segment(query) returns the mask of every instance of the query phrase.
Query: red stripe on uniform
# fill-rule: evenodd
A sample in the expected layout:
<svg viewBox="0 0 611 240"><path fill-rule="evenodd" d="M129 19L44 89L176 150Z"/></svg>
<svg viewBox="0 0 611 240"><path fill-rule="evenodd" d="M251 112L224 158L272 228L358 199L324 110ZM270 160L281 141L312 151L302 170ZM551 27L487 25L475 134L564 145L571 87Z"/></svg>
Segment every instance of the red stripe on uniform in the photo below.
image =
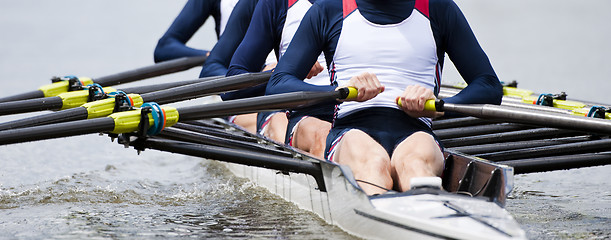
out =
<svg viewBox="0 0 611 240"><path fill-rule="evenodd" d="M299 0L288 0L288 8L289 8Z"/></svg>
<svg viewBox="0 0 611 240"><path fill-rule="evenodd" d="M343 18L345 18L351 13L357 9L357 5L355 0L343 0Z"/></svg>
<svg viewBox="0 0 611 240"><path fill-rule="evenodd" d="M429 18L429 0L416 0L415 4L415 8L428 18Z"/></svg>

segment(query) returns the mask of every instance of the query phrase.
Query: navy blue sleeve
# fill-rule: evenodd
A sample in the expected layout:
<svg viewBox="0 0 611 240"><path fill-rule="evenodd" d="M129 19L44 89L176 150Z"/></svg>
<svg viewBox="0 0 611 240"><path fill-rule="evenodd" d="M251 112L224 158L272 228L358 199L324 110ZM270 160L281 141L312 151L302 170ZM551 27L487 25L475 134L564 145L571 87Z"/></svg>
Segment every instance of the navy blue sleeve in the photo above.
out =
<svg viewBox="0 0 611 240"><path fill-rule="evenodd" d="M275 49L277 53L286 14L287 0L260 0L255 9L249 26L243 41L242 41L232 57L227 76L251 72L259 72L264 64L268 55L271 50Z"/></svg>
<svg viewBox="0 0 611 240"><path fill-rule="evenodd" d="M430 5L431 26L439 49L438 56L442 63L446 52L468 85L465 89L455 96L445 99L448 103L492 103L499 104L502 97L502 87L486 55L477 41L463 14L452 0L431 0ZM305 83L302 80L310 69L304 66L311 66L320 52L324 50L327 63L331 62L341 30L342 16L342 10L341 1L323 0L315 3L309 10L296 33L291 45L278 65L267 87L266 94L273 94L296 91L329 91L335 87L329 86L316 86ZM382 5L379 1L365 0L356 0L362 14L375 23L382 24L396 23L406 18L405 13L411 12L413 8L413 1L386 2Z"/></svg>
<svg viewBox="0 0 611 240"><path fill-rule="evenodd" d="M203 66L200 77L217 76L226 75L231 59L235 51L244 37L250 23L252 15L258 0L240 0L234 8L230 16L226 27L222 35L211 51L209 56Z"/></svg>
<svg viewBox="0 0 611 240"><path fill-rule="evenodd" d="M332 7L339 7L340 10L322 8L319 0L312 5L305 15L293 38L289 47L276 67L275 71L267 85L266 94L270 95L289 92L302 91L332 91L336 88L333 86L320 86L309 84L303 81L316 61L321 52L324 51L327 62L329 64L335 48L336 42L329 44L326 39L335 39L339 37L339 33L341 26L341 1L333 1L340 2Z"/></svg>
<svg viewBox="0 0 611 240"><path fill-rule="evenodd" d="M487 56L479 44L468 23L465 17L456 4L450 0L431 0L430 5L430 13L433 29L435 33L438 44L438 49L445 51L468 86L456 95L452 97L444 99L445 102L469 104L484 103L500 104L502 99L502 86Z"/></svg>
<svg viewBox="0 0 611 240"><path fill-rule="evenodd" d="M215 19L220 19L219 0L189 0L164 35L159 40L154 52L154 61L157 62L165 61L182 57L197 56L201 56L206 55L208 51L190 48L185 45L198 29L204 24L208 17L212 15ZM217 25L217 38L218 36L218 23Z"/></svg>

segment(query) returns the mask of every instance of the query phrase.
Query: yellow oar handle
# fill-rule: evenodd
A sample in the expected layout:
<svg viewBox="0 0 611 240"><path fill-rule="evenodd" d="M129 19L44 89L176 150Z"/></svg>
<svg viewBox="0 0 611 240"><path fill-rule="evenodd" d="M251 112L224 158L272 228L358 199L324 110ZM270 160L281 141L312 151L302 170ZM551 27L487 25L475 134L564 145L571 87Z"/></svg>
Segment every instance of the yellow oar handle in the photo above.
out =
<svg viewBox="0 0 611 240"><path fill-rule="evenodd" d="M442 100L436 100L430 99L432 100L427 100L424 105L424 110L427 111L443 111L440 109L438 109L439 104L441 103L441 107L443 102ZM397 97L396 100L396 104L400 107L402 107L401 97Z"/></svg>
<svg viewBox="0 0 611 240"><path fill-rule="evenodd" d="M114 113L108 116L109 117L114 119L115 127L111 133L119 134L122 133L135 132L139 130L139 126L141 119L141 108L136 110ZM156 124L151 112L148 115L149 126L154 126L157 124L163 124L163 128L172 126L177 123L179 118L179 114L176 108L166 106L161 108L163 111L165 118L158 121L164 121Z"/></svg>
<svg viewBox="0 0 611 240"><path fill-rule="evenodd" d="M348 97L347 95L346 100L352 100L357 98L358 94L358 89L354 87L350 87L346 88L348 89Z"/></svg>
<svg viewBox="0 0 611 240"><path fill-rule="evenodd" d="M52 97L57 96L62 93L68 92L69 85L69 81L60 81L41 86L38 90L39 90L43 93L45 97ZM89 85L94 83L92 79L90 78L84 77L80 77L78 78L82 85L83 86Z"/></svg>
<svg viewBox="0 0 611 240"><path fill-rule="evenodd" d="M425 101L424 110L433 111L437 111L437 109L436 100L428 100L426 102Z"/></svg>
<svg viewBox="0 0 611 240"><path fill-rule="evenodd" d="M357 98L358 94L358 89L354 87L344 87L340 88L337 88L335 92L337 95L338 93L337 99L342 100L353 100Z"/></svg>
<svg viewBox="0 0 611 240"><path fill-rule="evenodd" d="M88 102L89 95L89 91L87 90L77 90L79 91L66 92L62 93L56 96L61 98L63 104L61 110L69 109L81 106L86 103ZM116 91L116 89L108 87L104 87L106 88L102 88L104 92L112 92Z"/></svg>
<svg viewBox="0 0 611 240"><path fill-rule="evenodd" d="M116 98L109 98L101 100L95 101L83 104L82 107L86 107L88 114L87 118L90 119L94 118L105 117L113 113L115 107L116 101L115 103ZM140 95L136 94L126 94L132 106L136 107L140 107L144 103L143 99Z"/></svg>
<svg viewBox="0 0 611 240"><path fill-rule="evenodd" d="M357 98L358 94L358 89L354 87L345 87L339 90L347 91L347 94L345 98L343 98L341 99L348 100L355 100ZM380 92L382 92L381 90Z"/></svg>

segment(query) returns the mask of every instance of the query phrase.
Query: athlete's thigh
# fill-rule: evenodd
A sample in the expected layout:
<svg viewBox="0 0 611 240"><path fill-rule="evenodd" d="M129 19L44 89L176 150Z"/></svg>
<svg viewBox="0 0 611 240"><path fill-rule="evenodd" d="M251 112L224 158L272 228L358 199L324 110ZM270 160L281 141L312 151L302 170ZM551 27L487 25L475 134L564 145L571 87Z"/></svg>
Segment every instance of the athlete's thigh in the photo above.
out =
<svg viewBox="0 0 611 240"><path fill-rule="evenodd" d="M392 161L409 161L413 159L419 159L424 160L428 162L433 165L437 169L443 166L443 154L439 145L435 139L431 134L424 132L420 131L414 133L408 137L400 143L396 147L392 157Z"/></svg>
<svg viewBox="0 0 611 240"><path fill-rule="evenodd" d="M341 164L349 162L360 162L364 164L372 160L390 161L390 158L384 147L381 145L366 133L357 129L351 129L344 134L340 142L338 143L336 153L334 156L333 160Z"/></svg>

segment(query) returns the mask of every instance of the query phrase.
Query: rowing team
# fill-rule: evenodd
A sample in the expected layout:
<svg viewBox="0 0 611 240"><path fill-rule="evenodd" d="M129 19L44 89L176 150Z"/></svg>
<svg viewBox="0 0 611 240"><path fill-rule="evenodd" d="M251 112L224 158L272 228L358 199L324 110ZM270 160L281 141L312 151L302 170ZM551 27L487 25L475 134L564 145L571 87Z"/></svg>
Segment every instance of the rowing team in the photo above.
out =
<svg viewBox="0 0 611 240"><path fill-rule="evenodd" d="M449 103L476 103L501 104L502 87L486 55L480 46L460 9L452 0L189 0L166 34L161 38L155 51L155 61L162 61L177 57L210 54L199 77L222 75L230 76L243 73L274 70L268 84L221 94L223 100L298 91L333 91L338 88L351 86L359 89L357 98L349 101L324 103L309 107L278 112L265 112L232 117L235 123L277 141L283 142L318 157L349 166L362 189L368 194L380 194L390 190L405 191L412 187L411 179L417 177L439 177L444 167L443 147L431 129L431 119L444 114L424 110L424 101L436 98L440 88L444 55L448 54L468 86L454 96L443 100ZM210 52L188 48L184 44L210 15L216 18L218 42Z"/></svg>

